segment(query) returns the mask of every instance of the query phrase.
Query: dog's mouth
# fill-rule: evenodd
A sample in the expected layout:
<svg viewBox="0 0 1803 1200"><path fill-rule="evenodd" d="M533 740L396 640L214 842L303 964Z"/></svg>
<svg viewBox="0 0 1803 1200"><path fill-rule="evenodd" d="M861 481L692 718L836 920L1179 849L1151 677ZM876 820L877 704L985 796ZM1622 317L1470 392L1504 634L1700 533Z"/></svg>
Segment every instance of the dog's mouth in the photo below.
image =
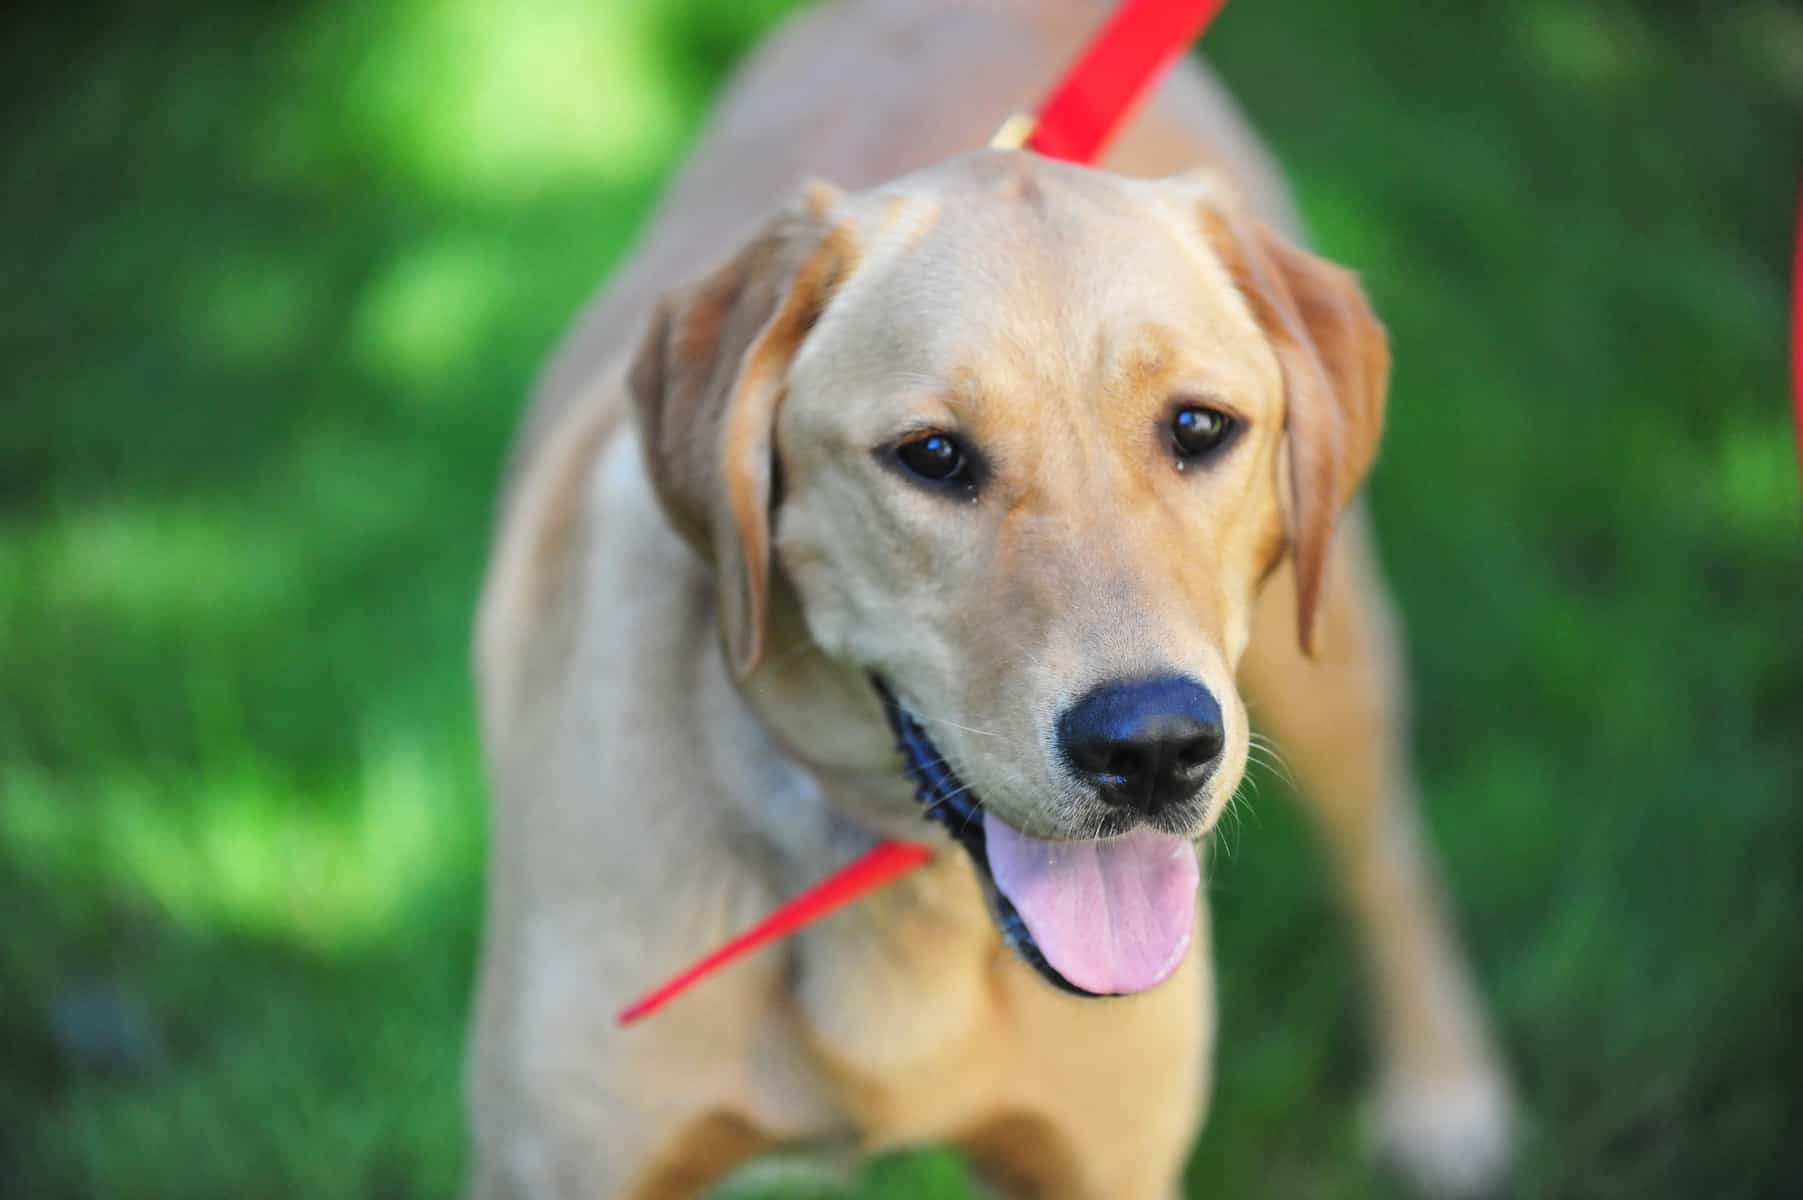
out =
<svg viewBox="0 0 1803 1200"><path fill-rule="evenodd" d="M1046 980L1066 992L1086 996L1129 994L1152 988L1175 972L1188 951L1195 917L1199 870L1194 845L1184 838L1140 827L1119 837L1093 841L1050 841L1027 836L993 815L958 775L921 726L880 678L872 677L907 771L928 819L938 822L970 855L1003 939Z"/></svg>

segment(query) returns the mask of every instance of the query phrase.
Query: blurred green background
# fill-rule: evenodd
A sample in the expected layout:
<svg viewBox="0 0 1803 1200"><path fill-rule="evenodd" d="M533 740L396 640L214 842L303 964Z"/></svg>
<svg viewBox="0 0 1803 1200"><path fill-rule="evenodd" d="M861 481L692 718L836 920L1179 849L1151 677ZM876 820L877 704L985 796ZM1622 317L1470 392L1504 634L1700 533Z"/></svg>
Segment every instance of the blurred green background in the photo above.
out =
<svg viewBox="0 0 1803 1200"><path fill-rule="evenodd" d="M0 219L0 906L0 1190L12 1197L426 1197L452 1194L463 1170L459 1060L477 928L484 819L466 670L467 633L501 458L533 370L572 311L628 245L732 61L788 4L548 0L237 4L182 0L166 5L11 6L4 21L5 140ZM1387 446L1372 491L1411 632L1429 813L1527 1110L1519 1191L1528 1196L1781 1196L1802 1179L1803 526L1784 397L1783 278L1803 122L1803 9L1789 3L1239 1L1206 45L1287 166L1324 250L1364 271L1398 359ZM1272 778L1214 878L1224 1014L1213 1117L1190 1170L1196 1197L1385 1195L1361 1157L1360 983L1305 830ZM885 1159L857 1184L859 1196L963 1196L956 1163L931 1152Z"/></svg>

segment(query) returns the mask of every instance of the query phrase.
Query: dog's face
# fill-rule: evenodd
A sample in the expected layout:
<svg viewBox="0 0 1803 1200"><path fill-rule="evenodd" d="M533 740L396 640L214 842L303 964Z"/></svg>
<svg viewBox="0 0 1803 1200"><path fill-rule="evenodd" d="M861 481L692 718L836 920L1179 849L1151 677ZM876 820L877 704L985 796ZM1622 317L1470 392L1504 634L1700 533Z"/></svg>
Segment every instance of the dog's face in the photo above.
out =
<svg viewBox="0 0 1803 1200"><path fill-rule="evenodd" d="M1233 681L1259 586L1288 549L1297 558L1306 644L1331 525L1372 456L1386 364L1381 333L1349 276L1277 242L1190 181L1133 181L1012 152L971 155L856 198L819 188L705 285L671 303L634 377L653 475L673 519L716 564L728 650L742 674L760 658L772 569L786 581L810 638L831 660L868 675L883 695L910 767L979 862L1016 944L1057 983L1088 992L1133 991L1162 979L1182 956L1194 907L1194 840L1212 826L1244 773L1250 729Z"/></svg>

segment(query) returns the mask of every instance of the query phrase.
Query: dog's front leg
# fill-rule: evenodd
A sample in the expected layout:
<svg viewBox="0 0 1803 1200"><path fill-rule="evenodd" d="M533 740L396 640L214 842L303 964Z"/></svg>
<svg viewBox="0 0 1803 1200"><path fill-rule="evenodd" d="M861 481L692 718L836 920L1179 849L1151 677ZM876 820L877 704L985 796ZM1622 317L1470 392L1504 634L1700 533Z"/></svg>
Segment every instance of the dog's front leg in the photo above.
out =
<svg viewBox="0 0 1803 1200"><path fill-rule="evenodd" d="M792 1052L788 1023L772 1000L781 984L782 956L773 954L742 962L638 1025L620 1029L612 1017L625 993L619 981L655 977L669 962L614 955L584 925L541 916L514 928L505 912L493 924L479 1003L468 1090L476 1142L470 1194L480 1200L607 1198L667 1200L697 1196L750 1157L783 1144L818 1135L825 1119L805 1067Z"/></svg>
<svg viewBox="0 0 1803 1200"><path fill-rule="evenodd" d="M1259 610L1253 646L1241 667L1242 680L1256 705L1255 714L1275 737L1323 834L1362 942L1371 986L1381 1069L1378 1118L1382 1152L1434 1195L1463 1195L1488 1189L1506 1167L1510 1148L1509 1088L1486 1031L1486 1021L1441 903L1431 854L1419 826L1415 787L1406 758L1406 691L1398 637L1362 512L1354 511L1337 534L1322 616L1320 654L1311 662L1295 646L1294 582L1287 570L1270 582Z"/></svg>
<svg viewBox="0 0 1803 1200"><path fill-rule="evenodd" d="M691 1200L747 1159L775 1145L735 1113L717 1112L692 1117L649 1139L614 1132L585 1142L557 1138L552 1122L480 1156L472 1177L471 1200L537 1200L618 1197L622 1200Z"/></svg>
<svg viewBox="0 0 1803 1200"><path fill-rule="evenodd" d="M469 1192L472 1200L572 1200L593 1197L669 1200L696 1196L740 1163L775 1144L738 1106L713 1103L696 1088L690 1096L670 1096L671 1080L657 1076L689 1070L677 1061L655 1066L657 1055L638 1067L623 1061L581 1064L574 1047L567 1062L522 1062L480 1070L470 1089L477 1142ZM683 1084L703 1083L693 1073Z"/></svg>
<svg viewBox="0 0 1803 1200"><path fill-rule="evenodd" d="M995 982L1008 1019L1003 1094L1010 1097L956 1142L998 1196L1038 1200L1167 1200L1180 1194L1182 1172L1205 1113L1212 1068L1214 1016L1209 915L1203 898L1188 959L1173 977L1147 993L1103 999L1056 994L1020 963L1008 962Z"/></svg>

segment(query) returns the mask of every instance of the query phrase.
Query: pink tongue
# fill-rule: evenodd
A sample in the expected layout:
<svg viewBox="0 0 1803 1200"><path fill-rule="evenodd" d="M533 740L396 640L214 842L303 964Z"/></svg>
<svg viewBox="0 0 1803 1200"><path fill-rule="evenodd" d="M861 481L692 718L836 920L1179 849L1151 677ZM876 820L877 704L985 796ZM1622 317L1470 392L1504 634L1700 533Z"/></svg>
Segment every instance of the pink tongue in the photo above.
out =
<svg viewBox="0 0 1803 1200"><path fill-rule="evenodd" d="M1196 849L1187 839L1143 830L1106 841L1043 841L1026 836L985 811L983 816L989 866L996 885L1013 904L1048 962L1070 983L1096 994L1124 994L1146 990L1170 976L1181 962L1191 939L1199 877Z"/></svg>

